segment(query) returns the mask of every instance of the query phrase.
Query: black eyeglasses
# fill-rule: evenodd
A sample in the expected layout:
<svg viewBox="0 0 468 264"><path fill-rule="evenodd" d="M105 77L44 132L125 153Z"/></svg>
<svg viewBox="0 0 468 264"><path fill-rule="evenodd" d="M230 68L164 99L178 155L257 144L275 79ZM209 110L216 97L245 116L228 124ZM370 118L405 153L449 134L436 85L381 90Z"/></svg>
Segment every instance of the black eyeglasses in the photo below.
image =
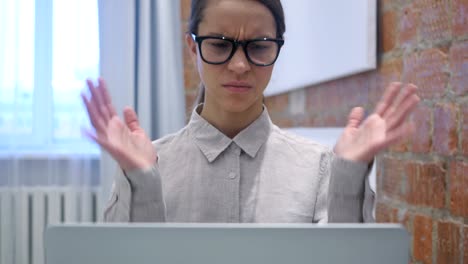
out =
<svg viewBox="0 0 468 264"><path fill-rule="evenodd" d="M283 39L262 38L240 41L224 37L210 36L197 36L193 33L192 36L193 40L198 43L199 50L201 57L206 63L213 64L224 64L232 58L239 46L242 46L244 52L249 62L258 66L269 66L273 64L278 57L280 50L284 43Z"/></svg>

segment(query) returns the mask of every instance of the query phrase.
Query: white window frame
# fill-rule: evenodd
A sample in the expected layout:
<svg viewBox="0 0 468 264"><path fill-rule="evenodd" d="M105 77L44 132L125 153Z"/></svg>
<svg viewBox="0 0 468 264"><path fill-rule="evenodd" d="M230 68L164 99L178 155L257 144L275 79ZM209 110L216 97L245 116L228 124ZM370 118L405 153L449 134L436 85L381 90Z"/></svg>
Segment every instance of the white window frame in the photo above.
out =
<svg viewBox="0 0 468 264"><path fill-rule="evenodd" d="M0 143L0 156L25 155L31 155L39 157L70 155L71 154L81 155L86 155L92 158L99 158L100 154L98 148L91 148L85 144L78 144L73 142L67 143L57 143L53 142L54 106L52 81L53 67L53 4L54 0L36 0L34 7L35 20L34 30L35 34L34 45L34 87L32 107L32 133L25 136L24 134L18 135L5 136ZM8 104L4 109L10 108Z"/></svg>

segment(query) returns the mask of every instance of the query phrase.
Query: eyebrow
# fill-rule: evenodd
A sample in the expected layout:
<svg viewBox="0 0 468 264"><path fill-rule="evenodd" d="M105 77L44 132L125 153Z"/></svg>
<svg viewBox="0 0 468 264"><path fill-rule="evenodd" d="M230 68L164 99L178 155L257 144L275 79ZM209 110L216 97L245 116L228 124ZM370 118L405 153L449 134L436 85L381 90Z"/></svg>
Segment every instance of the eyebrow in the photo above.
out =
<svg viewBox="0 0 468 264"><path fill-rule="evenodd" d="M206 34L202 34L205 36L221 37L225 37L231 39L237 39L223 34L211 32L210 32ZM247 39L251 39L268 38L277 38L275 37L269 36L265 34L263 35L256 35L255 37L249 38Z"/></svg>

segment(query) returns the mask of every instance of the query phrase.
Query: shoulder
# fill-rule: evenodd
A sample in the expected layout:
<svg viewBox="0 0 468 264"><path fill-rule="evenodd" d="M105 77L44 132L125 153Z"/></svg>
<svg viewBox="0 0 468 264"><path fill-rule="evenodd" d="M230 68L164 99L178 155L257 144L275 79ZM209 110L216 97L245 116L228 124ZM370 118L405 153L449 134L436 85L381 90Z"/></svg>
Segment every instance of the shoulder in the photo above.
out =
<svg viewBox="0 0 468 264"><path fill-rule="evenodd" d="M153 145L157 151L163 151L169 148L171 148L177 145L184 145L188 139L188 137L189 139L187 126L185 126L185 127L174 133L169 134L162 137L152 142Z"/></svg>
<svg viewBox="0 0 468 264"><path fill-rule="evenodd" d="M281 164L287 163L288 168L306 168L309 170L316 171L318 175L326 176L332 155L332 151L331 148L314 140L277 127L273 124L270 136L265 147L265 156Z"/></svg>
<svg viewBox="0 0 468 264"><path fill-rule="evenodd" d="M299 148L304 148L313 149L320 152L326 152L330 150L330 148L313 140L286 130L282 129L273 124L271 134L271 139L278 142L284 143L292 147Z"/></svg>
<svg viewBox="0 0 468 264"><path fill-rule="evenodd" d="M306 154L310 157L310 155L314 153L319 156L330 153L331 151L330 147L324 145L317 142L313 140L288 131L280 128L275 125L272 125L272 128L268 143L276 149L279 148L292 154L297 154L301 155Z"/></svg>

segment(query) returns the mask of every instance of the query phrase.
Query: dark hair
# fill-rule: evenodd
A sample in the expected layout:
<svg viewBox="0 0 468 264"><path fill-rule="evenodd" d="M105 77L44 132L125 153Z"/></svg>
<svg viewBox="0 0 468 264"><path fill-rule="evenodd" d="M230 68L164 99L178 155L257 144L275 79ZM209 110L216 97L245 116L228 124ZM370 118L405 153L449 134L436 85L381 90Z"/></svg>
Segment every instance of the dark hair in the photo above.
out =
<svg viewBox="0 0 468 264"><path fill-rule="evenodd" d="M269 9L273 16L275 21L277 38L283 38L284 33L286 29L284 13L282 5L280 0L256 0ZM189 20L188 28L188 32L196 34L198 33L198 27L200 23L203 18L203 12L206 7L208 0L191 0L191 12ZM195 107L204 101L205 91L203 84L200 85L198 96L195 101Z"/></svg>
<svg viewBox="0 0 468 264"><path fill-rule="evenodd" d="M286 29L284 13L282 5L280 0L256 0L269 9L273 16L276 24L277 34L276 38L283 38L284 33ZM191 0L191 11L188 28L189 33L193 33L198 34L198 26L203 18L203 12L206 6L208 0Z"/></svg>

